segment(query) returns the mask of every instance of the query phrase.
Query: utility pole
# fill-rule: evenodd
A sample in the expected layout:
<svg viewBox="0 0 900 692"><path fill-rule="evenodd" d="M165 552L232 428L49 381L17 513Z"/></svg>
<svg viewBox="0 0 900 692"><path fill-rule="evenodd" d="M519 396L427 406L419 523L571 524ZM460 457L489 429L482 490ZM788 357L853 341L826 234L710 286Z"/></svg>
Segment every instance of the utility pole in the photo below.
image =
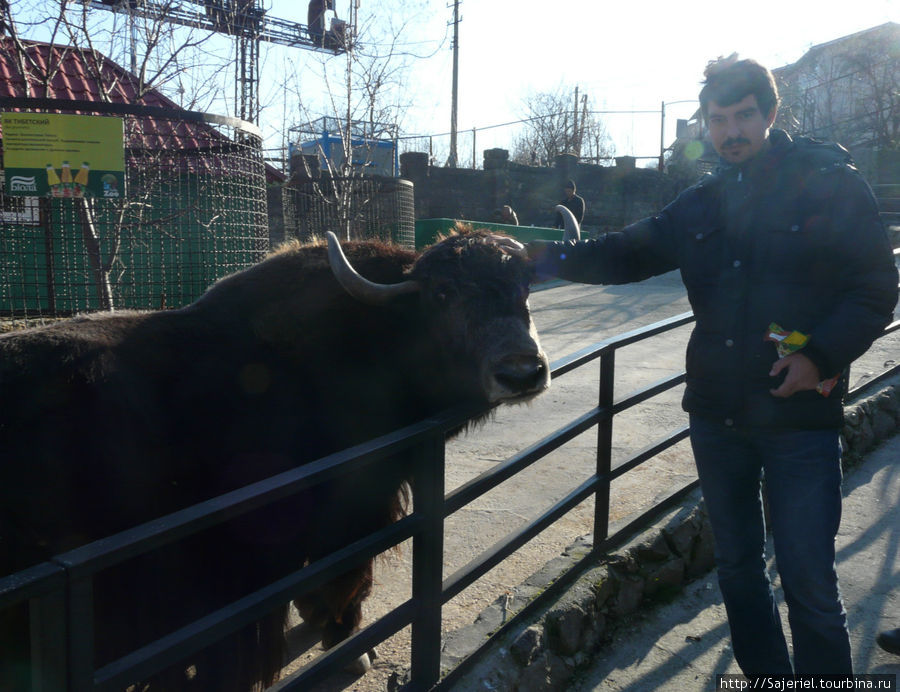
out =
<svg viewBox="0 0 900 692"><path fill-rule="evenodd" d="M579 133L578 128L579 92L579 88L576 84L574 96L573 121L573 133L571 145L571 150L573 154L580 155L578 148Z"/></svg>
<svg viewBox="0 0 900 692"><path fill-rule="evenodd" d="M581 113L580 130L578 135L577 148L576 152L580 159L582 153L582 149L584 144L584 140L588 111L588 94L582 94L581 99L581 106L582 110Z"/></svg>
<svg viewBox="0 0 900 692"><path fill-rule="evenodd" d="M661 101L661 106L660 140L660 152L658 162L658 171L662 173L665 168L664 154L666 149L665 144L665 109L666 105L665 101Z"/></svg>
<svg viewBox="0 0 900 692"><path fill-rule="evenodd" d="M454 0L453 37L452 45L453 49L452 87L451 106L451 128L450 151L448 161L448 167L454 168L457 167L457 119L458 97L458 62L459 40L459 25L460 21L459 12L459 8L460 0Z"/></svg>

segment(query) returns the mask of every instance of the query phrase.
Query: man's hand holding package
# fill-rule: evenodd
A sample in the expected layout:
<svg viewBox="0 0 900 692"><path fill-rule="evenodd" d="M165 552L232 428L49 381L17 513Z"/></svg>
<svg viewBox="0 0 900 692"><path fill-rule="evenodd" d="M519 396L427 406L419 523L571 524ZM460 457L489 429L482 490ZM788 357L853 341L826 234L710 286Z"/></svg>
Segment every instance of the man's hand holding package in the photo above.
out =
<svg viewBox="0 0 900 692"><path fill-rule="evenodd" d="M798 351L777 360L774 364L769 374L774 377L787 370L784 380L780 386L769 391L774 397L786 398L799 391L816 390L821 380L820 374L816 365L807 357Z"/></svg>

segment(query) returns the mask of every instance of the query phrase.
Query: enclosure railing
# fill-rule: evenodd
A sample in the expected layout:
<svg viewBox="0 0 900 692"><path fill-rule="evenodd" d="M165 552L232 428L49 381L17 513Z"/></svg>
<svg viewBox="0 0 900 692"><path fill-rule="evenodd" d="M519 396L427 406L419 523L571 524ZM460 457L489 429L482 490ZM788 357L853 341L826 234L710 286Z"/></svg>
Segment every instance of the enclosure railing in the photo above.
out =
<svg viewBox="0 0 900 692"><path fill-rule="evenodd" d="M310 664L275 685L272 690L300 690L323 679L405 627L411 625L411 679L407 689L417 691L447 686L479 656L477 651L441 680L441 611L444 604L578 504L595 496L593 550L501 628L494 638L555 596L599 557L693 490L698 481L689 482L624 526L610 534L610 483L687 436L687 427L680 428L612 467L612 425L614 416L684 382L684 373L677 374L616 399L614 395L615 357L618 350L693 322L692 313L685 313L595 344L553 364L552 377L556 378L599 360L598 405L548 436L445 496L444 441L447 432L484 411L454 409L390 434L74 550L19 573L0 579L0 611L26 601L30 602L33 678L35 690L119 690L187 657L257 619L270 610L328 582L332 578L412 537L412 597ZM190 535L410 448L418 457L412 485L414 511L405 518L97 670L93 665L93 579L97 572ZM507 536L444 580L442 576L444 520L459 509L595 425L598 431L596 472L525 526ZM900 371L899 365L865 385L866 389ZM885 335L900 329L900 320L886 327Z"/></svg>

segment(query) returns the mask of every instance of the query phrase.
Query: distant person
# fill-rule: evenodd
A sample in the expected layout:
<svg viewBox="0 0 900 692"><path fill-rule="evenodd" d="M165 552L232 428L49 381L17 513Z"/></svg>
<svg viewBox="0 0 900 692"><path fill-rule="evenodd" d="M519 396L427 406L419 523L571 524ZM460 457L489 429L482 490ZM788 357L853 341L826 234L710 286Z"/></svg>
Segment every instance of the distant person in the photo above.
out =
<svg viewBox="0 0 900 692"><path fill-rule="evenodd" d="M574 181L569 180L565 183L564 190L564 197L559 203L568 208L572 213L580 227L583 222L585 213L585 202L583 198L576 194L576 186ZM557 213L555 223L555 228L561 229L565 227L561 213Z"/></svg>
<svg viewBox="0 0 900 692"><path fill-rule="evenodd" d="M876 640L879 646L884 650L890 653L900 655L900 628L894 629L881 632L878 636Z"/></svg>
<svg viewBox="0 0 900 692"><path fill-rule="evenodd" d="M517 216L515 212L510 205L504 205L501 209L500 217L501 219L501 223L518 226L519 222Z"/></svg>
<svg viewBox="0 0 900 692"><path fill-rule="evenodd" d="M308 7L308 32L313 43L318 47L323 47L324 43L325 27L325 15L326 11L334 9L333 0L310 0Z"/></svg>
<svg viewBox="0 0 900 692"><path fill-rule="evenodd" d="M690 441L713 534L718 580L727 614L734 657L746 676L847 675L852 673L850 638L835 567L835 540L841 518L841 431L849 365L866 351L891 320L897 297L898 272L873 193L842 147L773 129L779 98L772 72L753 60L739 60L737 54L708 63L699 100L710 139L721 160L717 170L683 192L657 214L594 240L575 242L534 241L526 246L538 275L588 283L624 284L679 269L696 320L687 349L683 408L689 413ZM766 525L761 494L761 479L765 477L776 562L788 610L793 652L793 663L766 567ZM899 639L895 629L880 639L895 648Z"/></svg>

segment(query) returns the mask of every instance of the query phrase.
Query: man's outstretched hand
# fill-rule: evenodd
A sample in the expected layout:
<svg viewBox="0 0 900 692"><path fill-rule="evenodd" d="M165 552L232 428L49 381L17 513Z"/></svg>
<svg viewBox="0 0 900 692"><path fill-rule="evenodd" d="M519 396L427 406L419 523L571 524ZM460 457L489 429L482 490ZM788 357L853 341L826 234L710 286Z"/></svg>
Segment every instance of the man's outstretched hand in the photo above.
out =
<svg viewBox="0 0 900 692"><path fill-rule="evenodd" d="M775 362L769 374L774 377L786 370L785 378L781 385L775 389L770 389L770 393L775 397L786 398L799 391L816 390L821 378L817 366L807 357L798 351L780 359Z"/></svg>

